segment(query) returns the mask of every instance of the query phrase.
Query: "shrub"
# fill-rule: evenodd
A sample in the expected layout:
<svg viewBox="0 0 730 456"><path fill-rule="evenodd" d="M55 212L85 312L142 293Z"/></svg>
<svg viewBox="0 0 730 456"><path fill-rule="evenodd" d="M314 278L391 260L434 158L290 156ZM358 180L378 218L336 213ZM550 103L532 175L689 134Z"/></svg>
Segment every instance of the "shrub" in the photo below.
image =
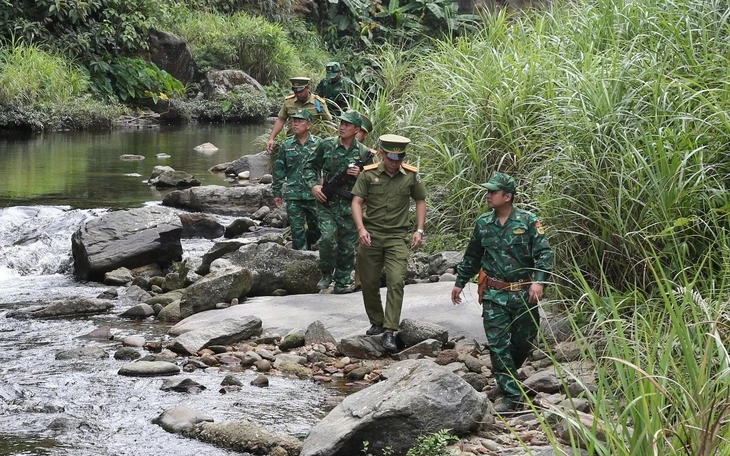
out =
<svg viewBox="0 0 730 456"><path fill-rule="evenodd" d="M199 120L211 122L249 122L262 120L269 114L269 108L266 95L253 87L249 85L240 85L235 87L233 91L226 95L221 95L215 100L194 102L194 112Z"/></svg>
<svg viewBox="0 0 730 456"><path fill-rule="evenodd" d="M154 64L139 58L121 58L110 64L105 64L102 72L93 73L92 77L96 84L97 90L110 99L118 99L124 102L137 103L146 99L151 99L156 103L159 98L167 99L171 97L178 97L183 95L185 90L181 82L165 71L160 69Z"/></svg>
<svg viewBox="0 0 730 456"><path fill-rule="evenodd" d="M64 58L44 51L37 45L27 45L14 41L0 53L0 104L60 103L82 94L87 90L89 82L84 72Z"/></svg>
<svg viewBox="0 0 730 456"><path fill-rule="evenodd" d="M87 96L70 99L62 103L37 104L32 106L27 105L7 104L0 103L0 129L27 130L34 132L53 131L107 130L112 127L113 121L124 113L124 108L118 105L111 105L99 102L91 97Z"/></svg>

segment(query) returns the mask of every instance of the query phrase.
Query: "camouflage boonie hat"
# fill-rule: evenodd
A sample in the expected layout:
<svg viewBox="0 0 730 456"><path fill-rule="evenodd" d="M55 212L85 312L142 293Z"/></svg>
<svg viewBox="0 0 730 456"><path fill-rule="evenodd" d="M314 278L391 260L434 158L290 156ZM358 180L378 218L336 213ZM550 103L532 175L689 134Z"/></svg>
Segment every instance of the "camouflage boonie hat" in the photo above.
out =
<svg viewBox="0 0 730 456"><path fill-rule="evenodd" d="M334 62L331 62L327 63L326 68L326 77L327 79L331 79L335 77L340 73L341 69L340 63L332 61Z"/></svg>
<svg viewBox="0 0 730 456"><path fill-rule="evenodd" d="M368 133L372 132L373 126L373 125L370 119L366 116L361 114L362 124L360 128L366 132L367 133Z"/></svg>
<svg viewBox="0 0 730 456"><path fill-rule="evenodd" d="M496 173L487 183L483 183L482 186L488 189L493 191L502 190L507 193L516 194L516 183L514 179L510 176L506 174L502 173Z"/></svg>
<svg viewBox="0 0 730 456"><path fill-rule="evenodd" d="M380 149L384 151L387 158L397 161L402 161L405 157L406 146L410 143L410 139L403 136L391 134L386 134L379 137Z"/></svg>
<svg viewBox="0 0 730 456"><path fill-rule="evenodd" d="M304 77L293 77L295 78L290 78L291 85L294 92L299 92L305 89L310 83L310 78Z"/></svg>
<svg viewBox="0 0 730 456"><path fill-rule="evenodd" d="M291 117L294 119L302 119L306 120L310 122L312 121L312 117L311 112L307 109L298 109Z"/></svg>
<svg viewBox="0 0 730 456"><path fill-rule="evenodd" d="M362 118L360 114L356 111L352 110L348 110L340 116L338 118L343 121L354 124L356 127L360 128L362 125Z"/></svg>

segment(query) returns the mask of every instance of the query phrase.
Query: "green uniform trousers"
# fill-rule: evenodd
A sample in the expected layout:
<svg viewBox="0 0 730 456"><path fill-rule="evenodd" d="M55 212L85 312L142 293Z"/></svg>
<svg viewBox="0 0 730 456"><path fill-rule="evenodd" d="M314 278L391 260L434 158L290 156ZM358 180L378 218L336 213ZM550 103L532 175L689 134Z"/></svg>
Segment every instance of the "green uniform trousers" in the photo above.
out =
<svg viewBox="0 0 730 456"><path fill-rule="evenodd" d="M288 219L291 230L292 244L292 248L296 250L311 250L312 246L318 241L320 234L318 223L318 216L316 204L316 200L288 200L286 208Z"/></svg>
<svg viewBox="0 0 730 456"><path fill-rule="evenodd" d="M397 330L399 326L409 251L409 241L406 235L383 235L371 232L371 247L359 245L357 254L358 266L365 309L371 324L393 330ZM383 310L380 291L381 277L381 272L385 273L387 290L385 312Z"/></svg>
<svg viewBox="0 0 730 456"><path fill-rule="evenodd" d="M320 269L323 276L333 276L336 288L343 288L350 284L355 261L355 246L357 239L357 231L352 216L350 200L334 194L329 201L329 208L317 202L319 217L319 228L321 235L319 242Z"/></svg>
<svg viewBox="0 0 730 456"><path fill-rule="evenodd" d="M483 322L491 359L494 374L498 385L506 397L514 401L522 400L523 394L518 383L517 372L534 348L534 344L539 328L540 315L538 304L529 304L529 291L512 292L487 289L484 295L482 303L483 311Z"/></svg>

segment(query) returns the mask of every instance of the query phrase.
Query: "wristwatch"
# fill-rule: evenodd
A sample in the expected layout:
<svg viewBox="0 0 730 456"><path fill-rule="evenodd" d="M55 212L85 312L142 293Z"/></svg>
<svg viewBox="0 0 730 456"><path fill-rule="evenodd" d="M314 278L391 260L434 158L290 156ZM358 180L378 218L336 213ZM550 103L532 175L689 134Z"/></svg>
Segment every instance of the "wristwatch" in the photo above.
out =
<svg viewBox="0 0 730 456"><path fill-rule="evenodd" d="M420 229L420 228L416 230L416 232L422 234L423 236L424 232L424 229Z"/></svg>

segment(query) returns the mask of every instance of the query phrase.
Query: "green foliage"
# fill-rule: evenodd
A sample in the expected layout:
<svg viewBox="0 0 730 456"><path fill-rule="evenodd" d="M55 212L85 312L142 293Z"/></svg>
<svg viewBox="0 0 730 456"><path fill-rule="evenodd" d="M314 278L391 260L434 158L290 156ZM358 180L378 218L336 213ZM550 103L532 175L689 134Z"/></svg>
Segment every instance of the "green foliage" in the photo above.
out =
<svg viewBox="0 0 730 456"><path fill-rule="evenodd" d="M235 87L233 91L226 95L221 95L215 100L194 102L194 111L199 120L211 122L250 122L263 120L269 114L269 108L265 94L249 85L240 85Z"/></svg>
<svg viewBox="0 0 730 456"><path fill-rule="evenodd" d="M14 40L10 45L0 50L0 104L13 104L32 105L38 103L62 103L74 97L78 97L86 91L89 82L84 72L79 68L73 65L64 58L45 52L38 45L25 45Z"/></svg>
<svg viewBox="0 0 730 456"><path fill-rule="evenodd" d="M303 30L299 30L298 36L307 38L300 41L302 49L296 47L281 25L272 23L262 18L240 13L226 16L210 13L190 11L167 25L171 30L188 41L193 49L198 65L205 71L213 69L237 69L245 71L265 86L275 81L285 81L294 75L309 74L315 70L318 74L326 61L326 56L320 51L315 50L318 40ZM308 67L299 55L318 65L316 70Z"/></svg>
<svg viewBox="0 0 730 456"><path fill-rule="evenodd" d="M726 87L730 42L724 39L729 29L721 9L700 0L658 2L650 0L619 2L601 0L558 6L549 12L530 12L512 18L503 13L487 16L484 29L473 37L433 43L436 50L419 59L391 57L388 49L381 60L383 88L371 106L376 127L384 131L399 131L411 138L426 182L430 189L429 232L470 234L475 218L486 210L484 189L479 186L496 171L508 172L518 178L520 206L536 211L547 223L556 252L558 277L569 277L575 262L597 291L607 286L626 294L637 287L648 295L658 292L647 264L647 252L660 261L670 278L709 253L713 240L726 229L730 208L730 167L724 153L730 138L727 110L718 107L730 105ZM701 264L710 275L722 261L716 249L713 258Z"/></svg>
<svg viewBox="0 0 730 456"><path fill-rule="evenodd" d="M448 456L446 449L447 446L458 441L458 438L450 434L448 429L442 429L435 433L428 435L422 435L418 437L416 446L408 450L407 455L405 456Z"/></svg>
<svg viewBox="0 0 730 456"><path fill-rule="evenodd" d="M149 18L154 17L159 10L157 0L20 0L11 2L5 1L0 9L0 41L11 41L13 36L26 43L45 44L63 52L73 59L77 59L93 66L107 60L112 56L125 55L146 47L146 30L152 23Z"/></svg>
<svg viewBox="0 0 730 456"><path fill-rule="evenodd" d="M8 104L0 103L0 129L25 130L36 132L51 131L94 130L108 130L115 119L125 112L121 106L102 103L90 97L76 97L60 103L40 103L32 106L28 105Z"/></svg>
<svg viewBox="0 0 730 456"><path fill-rule="evenodd" d="M109 99L117 98L123 102L136 103L150 98L155 104L159 98L165 99L182 96L185 90L181 82L165 71L160 69L154 64L139 58L120 58L112 63L103 65L103 73L93 73L92 78L98 91Z"/></svg>

